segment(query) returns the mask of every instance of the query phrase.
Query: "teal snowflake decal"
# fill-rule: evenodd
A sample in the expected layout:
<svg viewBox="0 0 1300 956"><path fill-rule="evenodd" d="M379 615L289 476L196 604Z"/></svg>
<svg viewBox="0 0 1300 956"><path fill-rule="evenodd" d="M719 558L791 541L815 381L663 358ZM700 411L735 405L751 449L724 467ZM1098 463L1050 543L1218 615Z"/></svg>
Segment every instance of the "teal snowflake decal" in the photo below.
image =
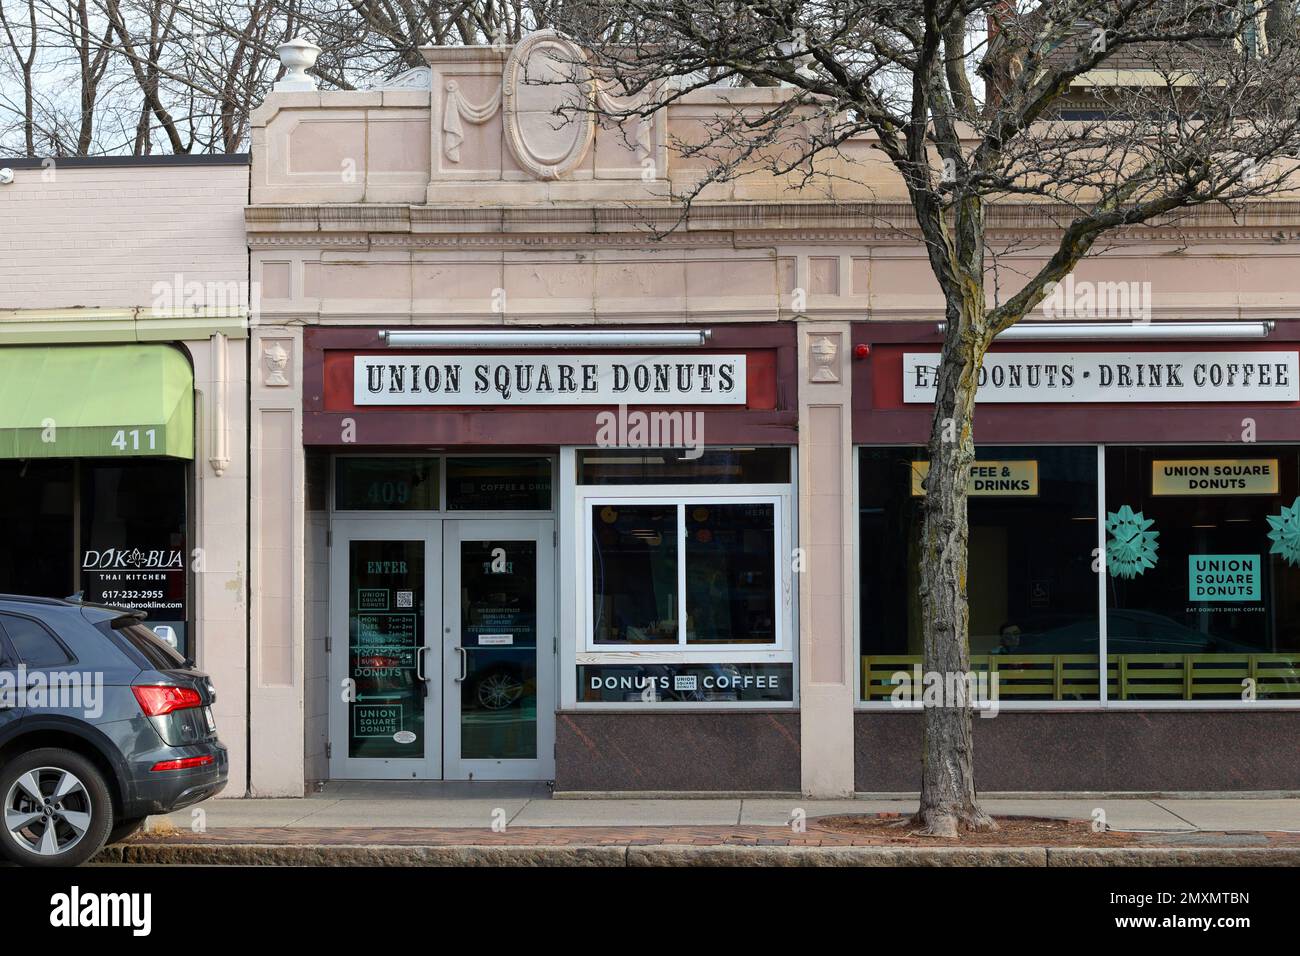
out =
<svg viewBox="0 0 1300 956"><path fill-rule="evenodd" d="M1134 512L1130 506L1124 505L1116 512L1106 514L1106 529L1110 536L1106 544L1106 562L1112 576L1131 579L1154 567L1158 559L1157 553L1159 532L1149 530L1154 523L1154 519L1146 519L1142 512Z"/></svg>
<svg viewBox="0 0 1300 956"><path fill-rule="evenodd" d="M1266 516L1271 529L1267 537L1273 541L1269 554L1279 554L1291 565L1300 565L1300 496L1288 507L1284 505L1279 516Z"/></svg>

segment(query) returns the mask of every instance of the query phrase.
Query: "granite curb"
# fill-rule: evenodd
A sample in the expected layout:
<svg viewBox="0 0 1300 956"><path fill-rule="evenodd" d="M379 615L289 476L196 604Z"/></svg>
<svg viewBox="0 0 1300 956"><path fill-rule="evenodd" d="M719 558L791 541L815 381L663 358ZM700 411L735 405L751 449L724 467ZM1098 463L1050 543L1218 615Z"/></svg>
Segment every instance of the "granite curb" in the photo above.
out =
<svg viewBox="0 0 1300 956"><path fill-rule="evenodd" d="M1144 847L1122 848L1021 847L854 847L638 845L544 846L531 845L367 846L260 844L165 844L132 843L106 848L92 862L106 865L296 866L525 866L677 867L686 866L837 867L950 866L1073 867L1228 866L1300 866L1300 847Z"/></svg>

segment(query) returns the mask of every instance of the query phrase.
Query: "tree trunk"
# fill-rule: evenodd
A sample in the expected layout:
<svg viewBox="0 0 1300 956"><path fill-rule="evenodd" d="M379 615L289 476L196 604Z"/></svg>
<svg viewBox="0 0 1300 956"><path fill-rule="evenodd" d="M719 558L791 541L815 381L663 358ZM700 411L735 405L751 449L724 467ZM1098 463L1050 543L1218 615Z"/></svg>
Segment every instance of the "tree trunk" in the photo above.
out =
<svg viewBox="0 0 1300 956"><path fill-rule="evenodd" d="M923 633L923 675L926 680L943 680L943 700L923 706L924 731L921 799L917 820L931 836L956 837L961 831L997 829L995 822L977 806L974 782L971 712L967 698L967 677L970 673L969 647L967 486L974 457L973 414L978 372L987 344L973 327L982 327L983 304L972 294L960 305L948 307L946 339L938 373L935 410L928 450L930 462L923 508L920 597Z"/></svg>

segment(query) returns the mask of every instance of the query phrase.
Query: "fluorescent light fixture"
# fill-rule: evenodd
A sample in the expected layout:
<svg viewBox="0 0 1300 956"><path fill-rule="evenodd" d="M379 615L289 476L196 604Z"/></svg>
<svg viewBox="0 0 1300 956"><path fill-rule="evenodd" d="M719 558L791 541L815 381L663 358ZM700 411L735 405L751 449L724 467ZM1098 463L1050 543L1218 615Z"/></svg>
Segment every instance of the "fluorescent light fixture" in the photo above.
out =
<svg viewBox="0 0 1300 956"><path fill-rule="evenodd" d="M1235 340L1267 337L1275 328L1272 321L1175 322L1089 322L1023 321L999 334L995 341L1141 341L1164 340ZM946 331L946 323L938 323L940 335Z"/></svg>
<svg viewBox="0 0 1300 956"><path fill-rule="evenodd" d="M498 348L537 348L640 347L696 347L706 345L712 333L707 329L667 330L549 330L484 328L463 330L380 330L379 337L391 348L455 347L480 350Z"/></svg>

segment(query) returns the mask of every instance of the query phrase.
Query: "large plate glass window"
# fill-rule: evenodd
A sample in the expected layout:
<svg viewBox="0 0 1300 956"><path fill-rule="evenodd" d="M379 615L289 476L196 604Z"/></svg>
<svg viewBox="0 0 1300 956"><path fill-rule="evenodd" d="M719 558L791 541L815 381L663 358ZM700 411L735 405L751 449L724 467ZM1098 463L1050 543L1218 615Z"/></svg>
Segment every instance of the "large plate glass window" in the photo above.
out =
<svg viewBox="0 0 1300 956"><path fill-rule="evenodd" d="M1107 642L1116 677L1111 696L1117 700L1252 701L1300 699L1300 475L1300 447L1241 445L1219 448L1200 446L1106 447Z"/></svg>
<svg viewBox="0 0 1300 956"><path fill-rule="evenodd" d="M985 447L979 447L968 487L970 650L975 678L1004 701L1097 700L1100 695L1098 585L1093 563L1097 552L1097 450L1093 447ZM863 448L859 457L860 658L862 699L889 702L906 684L895 675L912 672L921 663L922 629L918 594L924 481L929 467L922 448Z"/></svg>

